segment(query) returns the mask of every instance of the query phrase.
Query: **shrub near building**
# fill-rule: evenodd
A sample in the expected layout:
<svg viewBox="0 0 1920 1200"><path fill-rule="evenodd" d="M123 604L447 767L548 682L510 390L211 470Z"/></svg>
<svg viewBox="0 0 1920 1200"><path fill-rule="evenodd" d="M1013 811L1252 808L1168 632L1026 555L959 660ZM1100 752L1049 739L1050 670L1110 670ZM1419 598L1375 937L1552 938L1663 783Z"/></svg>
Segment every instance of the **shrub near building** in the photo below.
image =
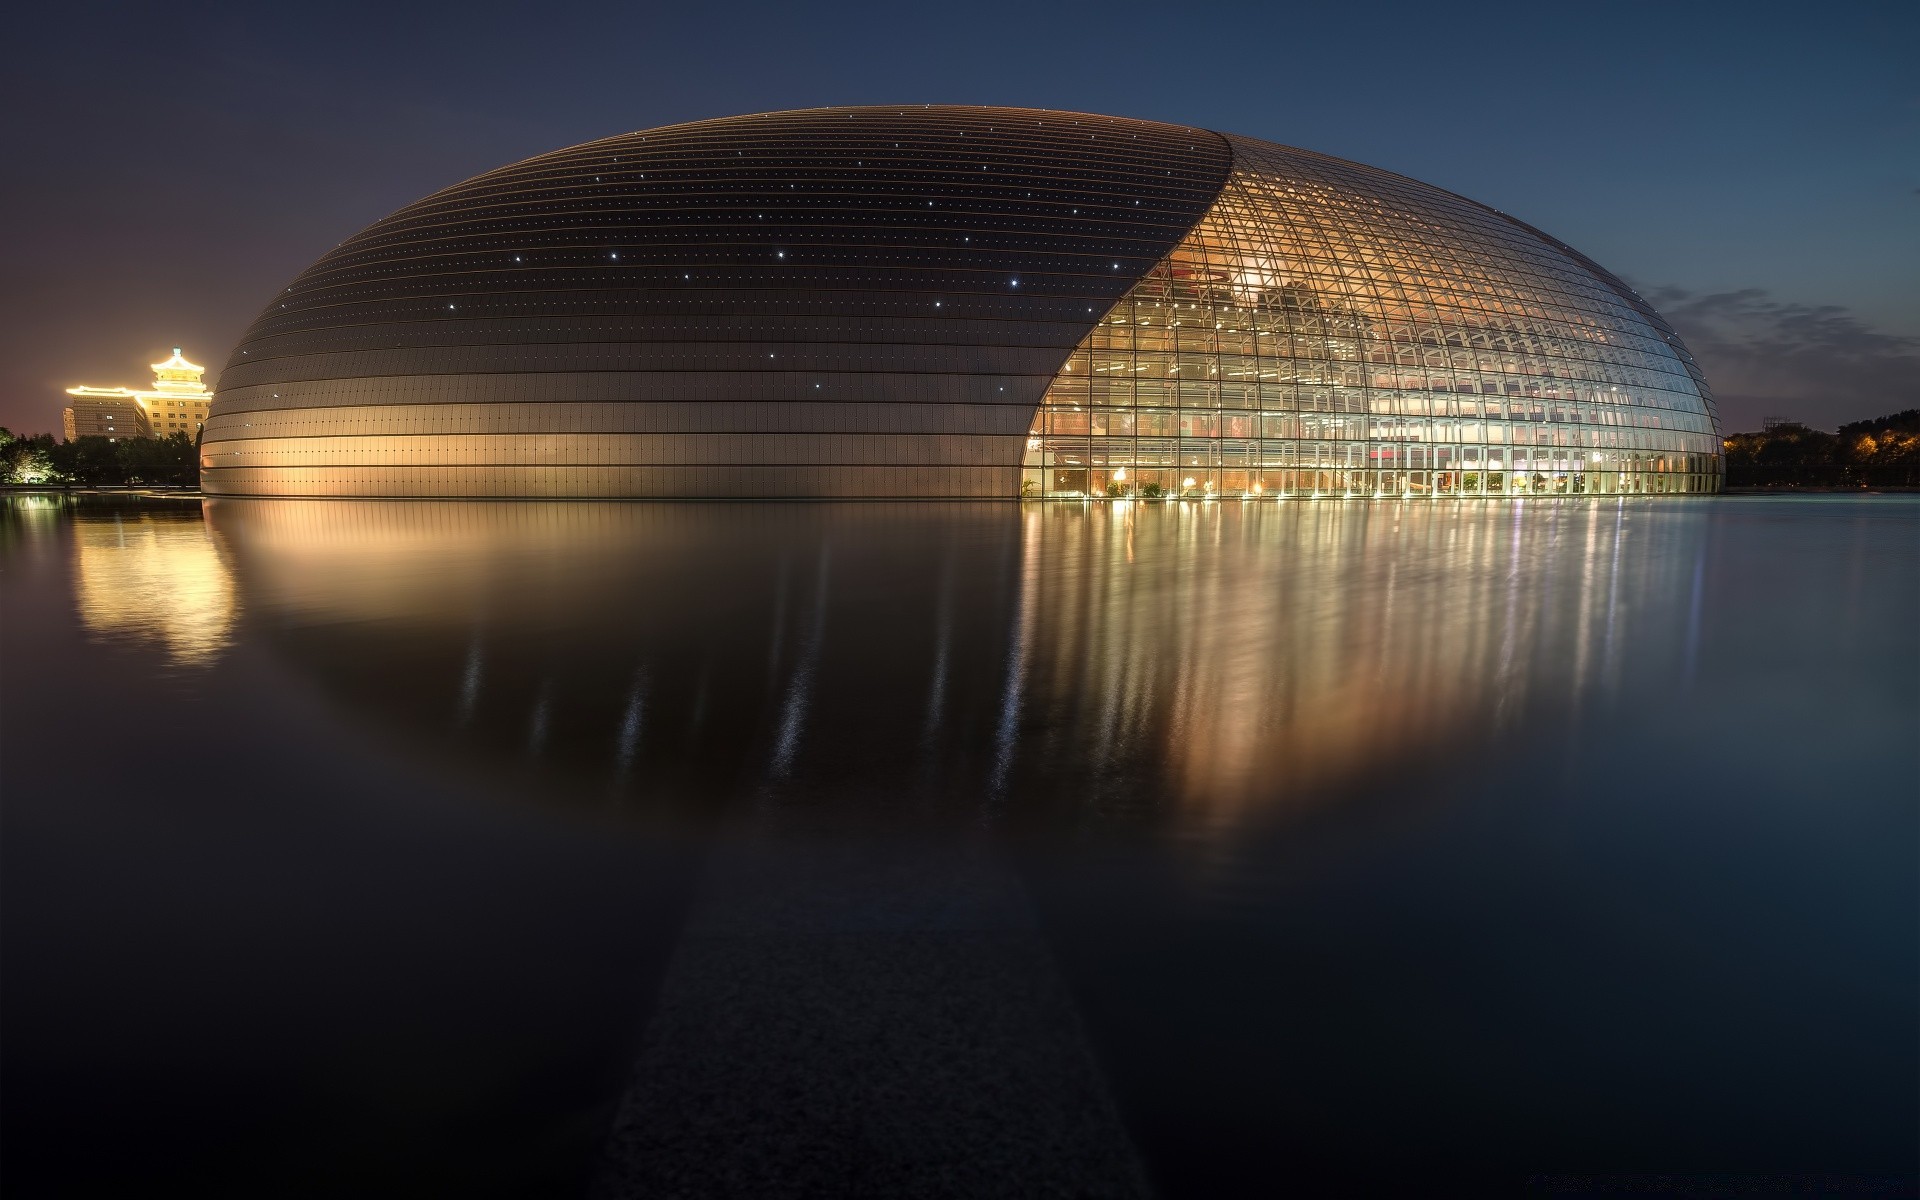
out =
<svg viewBox="0 0 1920 1200"><path fill-rule="evenodd" d="M197 486L198 478L196 439L182 432L161 437L116 439L88 436L57 443L50 434L18 436L0 427L0 482L18 485L100 485Z"/></svg>

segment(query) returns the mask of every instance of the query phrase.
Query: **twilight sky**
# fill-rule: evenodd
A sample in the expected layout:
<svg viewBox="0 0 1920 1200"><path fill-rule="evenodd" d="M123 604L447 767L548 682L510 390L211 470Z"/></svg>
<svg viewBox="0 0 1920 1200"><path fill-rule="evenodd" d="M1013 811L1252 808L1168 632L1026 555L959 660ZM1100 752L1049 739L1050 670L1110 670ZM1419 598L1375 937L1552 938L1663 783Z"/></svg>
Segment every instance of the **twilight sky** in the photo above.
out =
<svg viewBox="0 0 1920 1200"><path fill-rule="evenodd" d="M1202 126L1304 147L1401 172L1495 206L1553 234L1630 280L1669 317L1703 362L1730 431L1782 414L1822 427L1920 405L1920 6L1911 3L1566 5L1185 3L1071 5L974 3L332 4L60 4L11 15L0 226L8 232L0 295L0 426L57 433L65 385L138 383L173 344L216 372L264 302L319 254L380 216L454 181L533 154L628 130L735 113L832 104L946 102L1076 109Z"/></svg>

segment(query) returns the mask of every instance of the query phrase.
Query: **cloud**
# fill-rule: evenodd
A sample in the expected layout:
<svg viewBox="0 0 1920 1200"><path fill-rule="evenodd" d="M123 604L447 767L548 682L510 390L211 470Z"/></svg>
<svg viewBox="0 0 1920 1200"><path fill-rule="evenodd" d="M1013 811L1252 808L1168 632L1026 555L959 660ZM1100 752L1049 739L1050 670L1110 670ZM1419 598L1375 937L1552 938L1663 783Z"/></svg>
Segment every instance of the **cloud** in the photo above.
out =
<svg viewBox="0 0 1920 1200"><path fill-rule="evenodd" d="M1802 420L1817 427L1831 428L1841 423L1920 406L1920 339L1879 331L1842 306L1811 306L1778 300L1763 288L1701 294L1668 284L1642 293L1670 322L1698 359L1718 400L1727 430L1758 428L1762 416L1775 415Z"/></svg>

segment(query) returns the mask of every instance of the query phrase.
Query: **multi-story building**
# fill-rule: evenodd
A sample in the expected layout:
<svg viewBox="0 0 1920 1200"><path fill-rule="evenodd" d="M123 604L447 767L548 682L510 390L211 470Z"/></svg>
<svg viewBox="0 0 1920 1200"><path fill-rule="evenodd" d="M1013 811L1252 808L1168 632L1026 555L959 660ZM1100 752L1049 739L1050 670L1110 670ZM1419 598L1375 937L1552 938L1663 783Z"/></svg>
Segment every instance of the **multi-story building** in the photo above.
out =
<svg viewBox="0 0 1920 1200"><path fill-rule="evenodd" d="M75 400L64 412L64 432L68 441L80 436L104 436L114 439L129 437L158 437L179 433L197 437L207 418L212 395L201 382L205 368L185 360L180 347L174 347L171 359L151 365L156 377L150 389L78 386L66 390Z"/></svg>
<svg viewBox="0 0 1920 1200"><path fill-rule="evenodd" d="M75 396L73 403L63 411L64 438L69 441L85 436L103 436L113 440L150 436L143 410L130 395L79 395L80 389L69 389L69 393Z"/></svg>

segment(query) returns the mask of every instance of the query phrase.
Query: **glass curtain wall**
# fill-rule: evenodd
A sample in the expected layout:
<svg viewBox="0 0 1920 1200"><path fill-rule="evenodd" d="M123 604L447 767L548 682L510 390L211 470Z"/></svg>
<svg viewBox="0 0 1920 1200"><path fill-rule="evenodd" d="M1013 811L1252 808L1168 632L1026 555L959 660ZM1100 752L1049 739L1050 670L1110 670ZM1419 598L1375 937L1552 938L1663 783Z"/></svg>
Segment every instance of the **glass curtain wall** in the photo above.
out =
<svg viewBox="0 0 1920 1200"><path fill-rule="evenodd" d="M1114 307L1073 353L1047 391L1028 437L1022 496L1178 496L1190 498L1572 495L1715 492L1720 486L1720 437L1712 401L1683 345L1633 293L1576 253L1491 210L1404 178L1304 152L1234 137L1235 167L1220 198L1183 241Z"/></svg>

